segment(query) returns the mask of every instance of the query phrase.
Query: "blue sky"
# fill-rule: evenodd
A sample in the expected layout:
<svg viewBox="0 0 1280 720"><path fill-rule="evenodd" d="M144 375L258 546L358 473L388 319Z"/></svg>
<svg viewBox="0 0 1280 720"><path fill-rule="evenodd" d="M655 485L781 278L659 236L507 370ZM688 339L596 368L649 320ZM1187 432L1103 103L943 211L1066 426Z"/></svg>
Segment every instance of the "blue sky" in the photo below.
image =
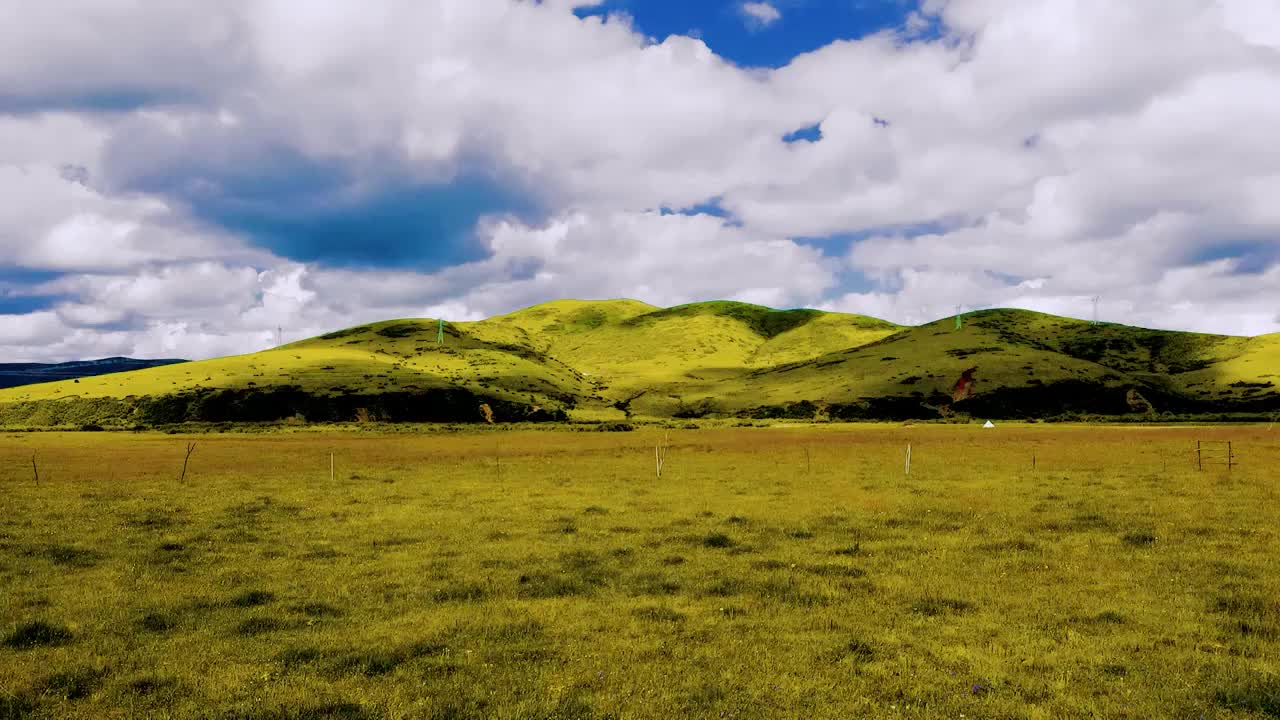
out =
<svg viewBox="0 0 1280 720"><path fill-rule="evenodd" d="M836 40L854 40L882 30L900 27L917 4L911 0L782 0L770 3L781 17L765 25L752 24L742 9L743 3L717 0L607 0L599 6L578 9L578 16L625 13L631 17L639 30L659 41L672 34L698 36L718 55L740 65L754 67L782 67L798 55L819 49Z"/></svg>
<svg viewBox="0 0 1280 720"><path fill-rule="evenodd" d="M23 4L0 51L0 300L0 358L18 362L118 355L198 358L260 349L276 342L278 327L292 340L388 317L482 318L557 298L632 298L663 306L716 298L859 313L901 322L925 322L963 307L1017 307L1088 318L1097 295L1104 320L1241 335L1280 331L1280 156L1270 152L1280 120L1280 6L1269 0L1172 3L819 0L462 0L275 3L139 3L128 0L61 0Z"/></svg>

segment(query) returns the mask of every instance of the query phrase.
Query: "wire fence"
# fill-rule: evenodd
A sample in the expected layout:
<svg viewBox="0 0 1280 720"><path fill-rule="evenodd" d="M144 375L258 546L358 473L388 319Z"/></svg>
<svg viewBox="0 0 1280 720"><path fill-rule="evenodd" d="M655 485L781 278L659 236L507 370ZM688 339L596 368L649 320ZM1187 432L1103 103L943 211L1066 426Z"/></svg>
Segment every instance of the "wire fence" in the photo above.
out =
<svg viewBox="0 0 1280 720"><path fill-rule="evenodd" d="M1229 470L1238 464L1231 441L1197 440L1195 452L1197 469L1202 470L1208 465L1225 465Z"/></svg>

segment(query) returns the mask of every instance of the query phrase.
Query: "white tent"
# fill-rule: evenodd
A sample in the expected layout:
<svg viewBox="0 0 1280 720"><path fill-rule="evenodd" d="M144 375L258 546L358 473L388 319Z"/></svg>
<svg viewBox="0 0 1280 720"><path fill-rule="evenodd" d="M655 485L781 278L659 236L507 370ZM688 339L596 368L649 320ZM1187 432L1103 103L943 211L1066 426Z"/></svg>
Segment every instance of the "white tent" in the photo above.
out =
<svg viewBox="0 0 1280 720"><path fill-rule="evenodd" d="M988 419L983 426L983 428L993 428L996 426L989 420Z"/></svg>

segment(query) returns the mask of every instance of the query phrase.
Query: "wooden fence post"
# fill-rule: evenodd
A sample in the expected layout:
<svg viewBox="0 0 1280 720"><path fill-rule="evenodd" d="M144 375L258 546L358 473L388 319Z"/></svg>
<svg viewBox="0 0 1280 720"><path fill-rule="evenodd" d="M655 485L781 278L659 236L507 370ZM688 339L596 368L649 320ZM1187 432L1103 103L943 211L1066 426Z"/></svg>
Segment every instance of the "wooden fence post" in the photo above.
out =
<svg viewBox="0 0 1280 720"><path fill-rule="evenodd" d="M189 460L195 446L195 442L192 442L187 445L186 453L179 481L180 484L184 482Z"/></svg>

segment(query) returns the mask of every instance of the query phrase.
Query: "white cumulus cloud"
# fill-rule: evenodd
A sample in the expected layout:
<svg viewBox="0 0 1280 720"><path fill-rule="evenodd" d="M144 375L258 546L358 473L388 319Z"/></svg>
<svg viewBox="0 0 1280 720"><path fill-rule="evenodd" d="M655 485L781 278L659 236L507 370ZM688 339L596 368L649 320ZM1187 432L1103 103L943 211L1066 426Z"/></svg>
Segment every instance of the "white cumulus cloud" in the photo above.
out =
<svg viewBox="0 0 1280 720"><path fill-rule="evenodd" d="M287 340L386 317L441 314L470 319L557 297L633 297L659 304L716 298L850 310L911 322L947 315L955 308L1011 305L1088 317L1096 295L1105 319L1174 328L1243 333L1280 332L1280 144L1280 21L1270 0L1178 0L1126 3L1103 0L927 0L901 30L833 42L775 69L741 68L698 38L672 35L657 43L622 14L577 18L583 0L376 0L368 3L229 0L209 7L112 0L56 0L0 6L0 297L18 308L0 317L0 355L15 360L158 353L197 357L265 348L283 326ZM462 177L483 177L529 200L536 213L474 216L468 256L446 267L348 266L324 258L365 243L358 220L344 235L317 221L286 243L275 236L286 220L377 199L390 188L446 186ZM782 16L771 3L737 7L764 25ZM787 143L783 136L816 124L821 139ZM717 205L728 217L692 210Z"/></svg>
<svg viewBox="0 0 1280 720"><path fill-rule="evenodd" d="M753 1L740 3L739 10L750 27L766 27L780 20L782 16L780 11L770 2L761 2Z"/></svg>

